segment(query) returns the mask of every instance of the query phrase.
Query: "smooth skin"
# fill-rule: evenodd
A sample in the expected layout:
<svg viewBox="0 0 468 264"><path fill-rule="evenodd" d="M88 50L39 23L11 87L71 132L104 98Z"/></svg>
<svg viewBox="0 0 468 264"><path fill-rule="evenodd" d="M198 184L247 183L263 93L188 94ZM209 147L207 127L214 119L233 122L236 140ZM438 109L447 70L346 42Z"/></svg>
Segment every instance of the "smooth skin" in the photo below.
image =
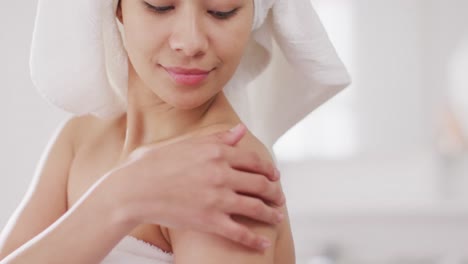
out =
<svg viewBox="0 0 468 264"><path fill-rule="evenodd" d="M241 122L221 90L236 70L250 34L253 12L253 1L246 0L123 0L116 14L124 26L129 63L128 109L124 115L114 120L101 120L90 116L76 117L65 123L47 153L23 202L10 220L1 237L0 254L1 263L99 263L123 237L131 235L175 254L175 263L294 263L294 248L284 199L279 181L267 181L275 178L273 160L263 144L243 127L234 136L226 130ZM188 87L175 84L163 68L170 67L213 69L205 83L196 87ZM229 19L219 19L219 12L238 9ZM250 248L266 248L260 237L267 237L270 244L265 251L257 251ZM164 13L150 7L166 7ZM278 221L278 211L284 216L283 221Z"/></svg>
<svg viewBox="0 0 468 264"><path fill-rule="evenodd" d="M181 141L176 144L160 144L156 147L146 146L136 151L132 159L114 168L99 179L68 209L67 202L67 184L71 163L80 147L77 141L78 136L89 130L89 117L75 117L65 123L54 137L46 151L33 181L23 201L7 224L1 236L0 251L0 263L99 263L117 243L136 227L125 208L113 193L117 192L126 194L128 190L121 192L113 185L119 177L137 175L139 170L147 170L149 166L168 173L153 173L154 181L160 182L161 178L170 175L184 180L186 190L195 190L192 186L202 184L200 175L209 175L213 167L213 160L220 164L223 159L212 159L212 153L220 153L223 148L236 145L245 133L245 128L232 132L222 132L203 137L191 138ZM190 206L207 207L203 194L209 186L205 188L192 197L174 195L174 191L154 188L154 193L160 195L152 202L163 205L168 202L180 205L180 210L189 209L186 198L190 198ZM235 162L248 170L259 170L265 174L272 178L271 165L254 153L248 153L239 149L232 153L232 161L225 159L225 163ZM166 160L178 160L178 155L185 152L189 160L193 160L197 157L205 162L193 164L194 168L202 174L189 174L173 165L153 164L157 155L164 156ZM158 217L164 216L164 221L193 230L199 228L199 219L174 215L172 219L163 211L154 213ZM232 236L244 239L244 243L254 247L258 247L258 240L252 231L235 230L237 235ZM268 182L264 196L271 200L283 199L275 190L274 182ZM204 229L230 236L229 230L223 230L223 225L215 226L208 219L207 223L202 223ZM194 214L205 215L205 219L213 215L227 213L212 207L207 211L200 211ZM233 186L251 185L250 182L241 181L233 176ZM272 208L265 206L259 211L270 212ZM221 172L229 171L230 167L220 167ZM249 161L241 157L252 155L253 159ZM162 200L169 195L172 197L170 201ZM218 201L223 198L224 193L219 193ZM137 163L146 160L145 164L137 165ZM148 212L148 208L140 208L144 212ZM248 207L243 211L250 211ZM220 176L227 175L223 172Z"/></svg>

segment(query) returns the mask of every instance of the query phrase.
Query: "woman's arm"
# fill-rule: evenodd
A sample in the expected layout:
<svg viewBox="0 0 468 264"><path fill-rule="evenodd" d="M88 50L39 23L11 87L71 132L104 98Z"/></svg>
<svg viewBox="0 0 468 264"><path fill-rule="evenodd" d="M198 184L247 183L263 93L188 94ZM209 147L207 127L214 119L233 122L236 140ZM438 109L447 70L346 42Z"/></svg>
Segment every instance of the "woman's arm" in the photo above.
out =
<svg viewBox="0 0 468 264"><path fill-rule="evenodd" d="M271 264L275 263L276 243L279 231L278 226L268 225L241 217L236 217L236 221L249 227L257 233L269 238L272 242L270 247L263 252L255 251L232 242L219 236L188 230L170 230L170 241L172 245L175 258L175 264L188 264L193 263L216 264L220 263L227 264Z"/></svg>
<svg viewBox="0 0 468 264"><path fill-rule="evenodd" d="M0 247L0 263L99 263L119 241L140 223L170 223L176 226L186 228L193 227L206 232L215 233L256 249L261 238L251 230L238 225L235 229L225 230L226 224L235 224L229 219L215 225L207 223L216 216L229 216L225 209L218 204L214 207L199 194L211 193L214 198L223 198L223 193L248 186L254 194L266 200L281 204L282 196L280 192L275 191L275 184L268 179L275 173L272 165L259 158L257 154L239 150L232 153L233 147L245 135L245 129L234 133L225 131L200 138L180 142L164 147L151 147L143 148L99 180L67 211L67 175L74 156L72 147L80 145L78 138L80 128L89 129L85 122L78 118L70 121L62 128L46 153L43 164L23 202L9 222L2 235L4 241ZM237 172L224 164L233 163L255 172L255 178L259 181L263 181L262 189L254 189L249 182L237 180ZM274 222L277 209L263 204L253 216L245 207L237 206L238 213L268 222ZM210 172L217 169L219 178L227 180L226 173L232 173L230 183L225 186L214 186ZM182 189L194 194L183 197L173 191ZM229 157L220 158L217 154L223 151L230 153ZM177 166L179 160L186 160L185 167ZM155 191L154 186L159 186L159 190ZM200 222L200 217L206 219Z"/></svg>
<svg viewBox="0 0 468 264"><path fill-rule="evenodd" d="M32 182L23 200L5 227L0 237L0 263L45 263L49 264L58 263L98 263L118 242L129 230L114 217L113 209L99 201L102 197L94 195L88 199L82 199L78 202L67 212L67 180L68 172L74 156L74 134L80 125L79 118L72 118L62 125L50 142L44 153ZM91 190L86 196L96 191Z"/></svg>
<svg viewBox="0 0 468 264"><path fill-rule="evenodd" d="M267 224L239 216L234 219L245 226L266 237L271 241L271 246L267 248L264 252L255 251L235 243L219 236L190 230L169 229L166 234L168 239L172 246L175 257L175 264L203 263L208 264L223 263L227 264L231 263L256 264L266 263L271 264L276 263L287 264L294 263L294 248L285 204L279 208L285 216L284 221L277 225ZM255 138L251 135L247 136L236 146L256 151L261 157L273 162L271 156L265 147ZM275 260L276 253L280 253L281 258ZM248 200L239 200L232 203L241 203ZM252 203L252 209L255 210L256 203Z"/></svg>

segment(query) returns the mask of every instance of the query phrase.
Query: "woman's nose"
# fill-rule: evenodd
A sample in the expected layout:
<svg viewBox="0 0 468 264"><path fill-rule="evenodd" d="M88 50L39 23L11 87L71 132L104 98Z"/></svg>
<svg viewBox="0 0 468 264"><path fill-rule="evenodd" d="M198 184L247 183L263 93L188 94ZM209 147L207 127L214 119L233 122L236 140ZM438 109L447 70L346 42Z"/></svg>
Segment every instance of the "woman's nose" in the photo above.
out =
<svg viewBox="0 0 468 264"><path fill-rule="evenodd" d="M208 47L208 38L203 27L202 22L195 14L180 14L179 18L173 27L172 34L170 38L170 46L173 50L186 56L191 57L200 56L201 54L205 54Z"/></svg>

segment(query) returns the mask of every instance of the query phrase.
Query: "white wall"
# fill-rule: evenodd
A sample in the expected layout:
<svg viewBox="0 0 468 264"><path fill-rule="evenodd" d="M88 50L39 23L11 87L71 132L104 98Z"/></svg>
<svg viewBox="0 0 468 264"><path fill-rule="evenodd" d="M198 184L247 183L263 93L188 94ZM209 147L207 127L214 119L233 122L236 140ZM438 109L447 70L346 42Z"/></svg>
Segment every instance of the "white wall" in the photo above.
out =
<svg viewBox="0 0 468 264"><path fill-rule="evenodd" d="M28 65L30 45L35 15L36 1L10 1L2 0L0 11L0 54L1 61L0 66L0 83L4 93L0 98L0 117L2 121L0 132L0 170L2 174L0 178L0 227L4 225L24 194L35 169L36 164L53 131L66 114L47 104L35 91L30 79Z"/></svg>
<svg viewBox="0 0 468 264"><path fill-rule="evenodd" d="M276 151L301 152L306 146L315 148L308 157L281 163L283 170L289 172L284 182L293 221L293 227L299 263L304 263L330 241L342 247L347 263L440 263L444 257L465 255L467 220L468 156L450 157L440 149L442 115L448 89L448 63L457 41L468 36L464 25L468 25L467 1L433 1L317 0L311 1L337 11L342 5L350 6L352 33L330 32L352 47L352 56L347 56L345 47L337 46L339 52L344 53L354 81L347 94L340 95L307 117L304 123L291 130L292 142L303 142L292 147L286 138L276 146ZM337 133L347 140L334 140L348 149L347 141L354 140L351 157L329 156L329 141L333 141ZM343 19L338 15L328 20L332 28L343 24L334 25ZM341 112L344 104L348 113ZM358 135L353 138L349 133ZM349 28L346 24L342 30Z"/></svg>

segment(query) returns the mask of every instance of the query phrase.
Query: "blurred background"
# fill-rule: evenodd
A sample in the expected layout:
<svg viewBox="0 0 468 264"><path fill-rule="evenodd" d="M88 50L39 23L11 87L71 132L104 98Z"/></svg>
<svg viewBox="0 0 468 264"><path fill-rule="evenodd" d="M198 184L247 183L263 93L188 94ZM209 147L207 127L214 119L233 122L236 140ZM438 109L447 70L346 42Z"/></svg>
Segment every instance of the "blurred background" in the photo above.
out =
<svg viewBox="0 0 468 264"><path fill-rule="evenodd" d="M287 197L296 248L297 264L364 264L368 263L423 264L468 264L468 0L392 0L311 0L338 52L351 73L353 84L312 113L284 135L274 147L283 176L282 180ZM0 80L4 93L0 98L1 117L0 142L0 228L4 226L25 193L43 151L56 128L69 115L48 104L35 91L29 76L28 59L37 1L1 1L0 13Z"/></svg>

